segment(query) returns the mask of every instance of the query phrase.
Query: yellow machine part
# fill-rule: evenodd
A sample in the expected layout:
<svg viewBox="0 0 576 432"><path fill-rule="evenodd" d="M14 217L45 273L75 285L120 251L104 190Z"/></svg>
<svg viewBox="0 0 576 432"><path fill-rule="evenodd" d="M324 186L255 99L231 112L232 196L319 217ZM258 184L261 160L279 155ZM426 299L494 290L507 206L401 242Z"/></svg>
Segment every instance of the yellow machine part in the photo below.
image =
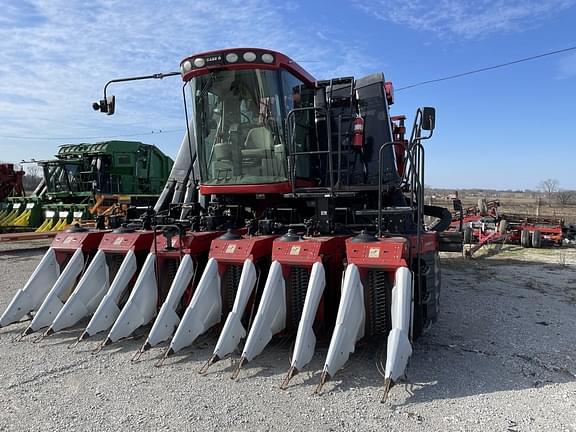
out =
<svg viewBox="0 0 576 432"><path fill-rule="evenodd" d="M48 218L42 223L43 224L34 231L36 232L46 232L51 231L54 225L54 218Z"/></svg>
<svg viewBox="0 0 576 432"><path fill-rule="evenodd" d="M19 214L19 209L15 209L10 212L9 212L7 216L0 220L0 225L3 226L8 226L12 225L14 221L18 218Z"/></svg>
<svg viewBox="0 0 576 432"><path fill-rule="evenodd" d="M56 224L52 227L51 231L60 231L64 230L67 225L68 225L66 219L67 218L60 218Z"/></svg>
<svg viewBox="0 0 576 432"><path fill-rule="evenodd" d="M27 209L15 219L12 223L13 226L17 226L22 227L28 226L30 217L32 212L32 210L31 209Z"/></svg>
<svg viewBox="0 0 576 432"><path fill-rule="evenodd" d="M6 220L13 214L14 210L11 210L11 211L4 212L6 213L1 217L0 218L0 225L4 225L4 221Z"/></svg>

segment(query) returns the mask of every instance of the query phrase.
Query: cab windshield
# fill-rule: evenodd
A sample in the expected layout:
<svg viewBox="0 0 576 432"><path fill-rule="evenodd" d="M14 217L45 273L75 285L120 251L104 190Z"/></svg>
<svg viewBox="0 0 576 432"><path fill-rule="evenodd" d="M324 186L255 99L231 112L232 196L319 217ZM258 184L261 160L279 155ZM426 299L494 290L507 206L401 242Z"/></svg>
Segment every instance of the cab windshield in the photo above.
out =
<svg viewBox="0 0 576 432"><path fill-rule="evenodd" d="M287 163L283 116L286 108L278 71L253 69L223 70L193 78L189 84L192 94L193 123L197 146L202 183L208 185L257 184L283 182L287 181Z"/></svg>
<svg viewBox="0 0 576 432"><path fill-rule="evenodd" d="M42 163L44 174L44 178L46 181L47 191L51 193L68 192L80 192L84 191L83 185L81 184L80 177L81 165L77 163L65 163L58 161ZM88 192L92 189L88 188Z"/></svg>

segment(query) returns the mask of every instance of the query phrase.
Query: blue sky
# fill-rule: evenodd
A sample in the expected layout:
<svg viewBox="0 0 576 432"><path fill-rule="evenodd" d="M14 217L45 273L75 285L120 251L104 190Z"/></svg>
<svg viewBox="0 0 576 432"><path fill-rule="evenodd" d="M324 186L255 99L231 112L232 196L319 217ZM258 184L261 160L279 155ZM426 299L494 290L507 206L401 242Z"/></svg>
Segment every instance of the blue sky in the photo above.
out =
<svg viewBox="0 0 576 432"><path fill-rule="evenodd" d="M95 137L137 135L128 138L153 143L174 157L184 125L180 83L178 78L114 86L110 91L117 96L117 115L106 116L93 112L91 103L100 98L104 83L112 78L177 70L181 58L199 51L237 46L265 47L281 51L298 61L319 79L348 75L360 76L381 70L398 87L576 45L576 0L528 0L426 1L358 0L323 2L256 0L228 1L140 1L0 0L0 159L7 161L50 158L60 144L101 141ZM393 114L406 114L411 120L417 106L431 105L437 107L437 127L433 140L427 142L427 185L454 188L479 187L506 189L534 189L541 179L556 178L564 189L576 189L576 140L574 136L576 88L576 50L498 70L397 92Z"/></svg>

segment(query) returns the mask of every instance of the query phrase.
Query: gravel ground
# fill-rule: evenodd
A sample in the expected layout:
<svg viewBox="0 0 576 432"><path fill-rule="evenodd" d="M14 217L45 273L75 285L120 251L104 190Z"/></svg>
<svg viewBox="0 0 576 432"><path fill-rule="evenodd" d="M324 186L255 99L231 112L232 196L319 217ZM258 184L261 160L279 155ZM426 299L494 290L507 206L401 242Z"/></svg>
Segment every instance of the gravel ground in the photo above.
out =
<svg viewBox="0 0 576 432"><path fill-rule="evenodd" d="M227 359L213 366L205 377L196 373L210 355L216 340L215 335L204 336L193 349L169 359L162 368L152 366L162 351L158 347L145 354L139 362L129 362L144 338L122 341L93 356L91 352L103 336L79 345L75 350L66 348L81 332L81 327L54 335L36 344L32 335L17 344L10 341L27 326L22 323L0 330L0 430L19 431L93 430L97 431L140 430L268 430L299 431L303 430L480 431L576 431L576 250L527 251L512 247L496 255L487 254L469 262L459 257L443 258L442 318L417 342L408 373L408 383L394 387L386 404L380 404L383 380L377 368L379 350L372 346L360 348L319 397L313 394L327 349L327 341L321 341L308 371L296 376L286 392L278 389L288 364L291 341L277 341L243 370L238 381L229 380L233 362ZM0 310L4 309L16 290L23 285L41 258L43 249L0 249Z"/></svg>

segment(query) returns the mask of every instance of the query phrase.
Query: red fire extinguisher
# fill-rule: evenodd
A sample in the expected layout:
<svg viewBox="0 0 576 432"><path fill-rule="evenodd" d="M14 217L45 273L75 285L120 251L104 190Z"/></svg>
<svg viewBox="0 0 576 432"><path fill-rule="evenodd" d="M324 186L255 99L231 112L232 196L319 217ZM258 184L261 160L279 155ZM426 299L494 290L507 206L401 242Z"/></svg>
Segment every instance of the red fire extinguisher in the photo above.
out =
<svg viewBox="0 0 576 432"><path fill-rule="evenodd" d="M360 149L363 147L364 137L364 120L359 114L354 120L352 125L353 127L353 137L352 144L353 148Z"/></svg>

